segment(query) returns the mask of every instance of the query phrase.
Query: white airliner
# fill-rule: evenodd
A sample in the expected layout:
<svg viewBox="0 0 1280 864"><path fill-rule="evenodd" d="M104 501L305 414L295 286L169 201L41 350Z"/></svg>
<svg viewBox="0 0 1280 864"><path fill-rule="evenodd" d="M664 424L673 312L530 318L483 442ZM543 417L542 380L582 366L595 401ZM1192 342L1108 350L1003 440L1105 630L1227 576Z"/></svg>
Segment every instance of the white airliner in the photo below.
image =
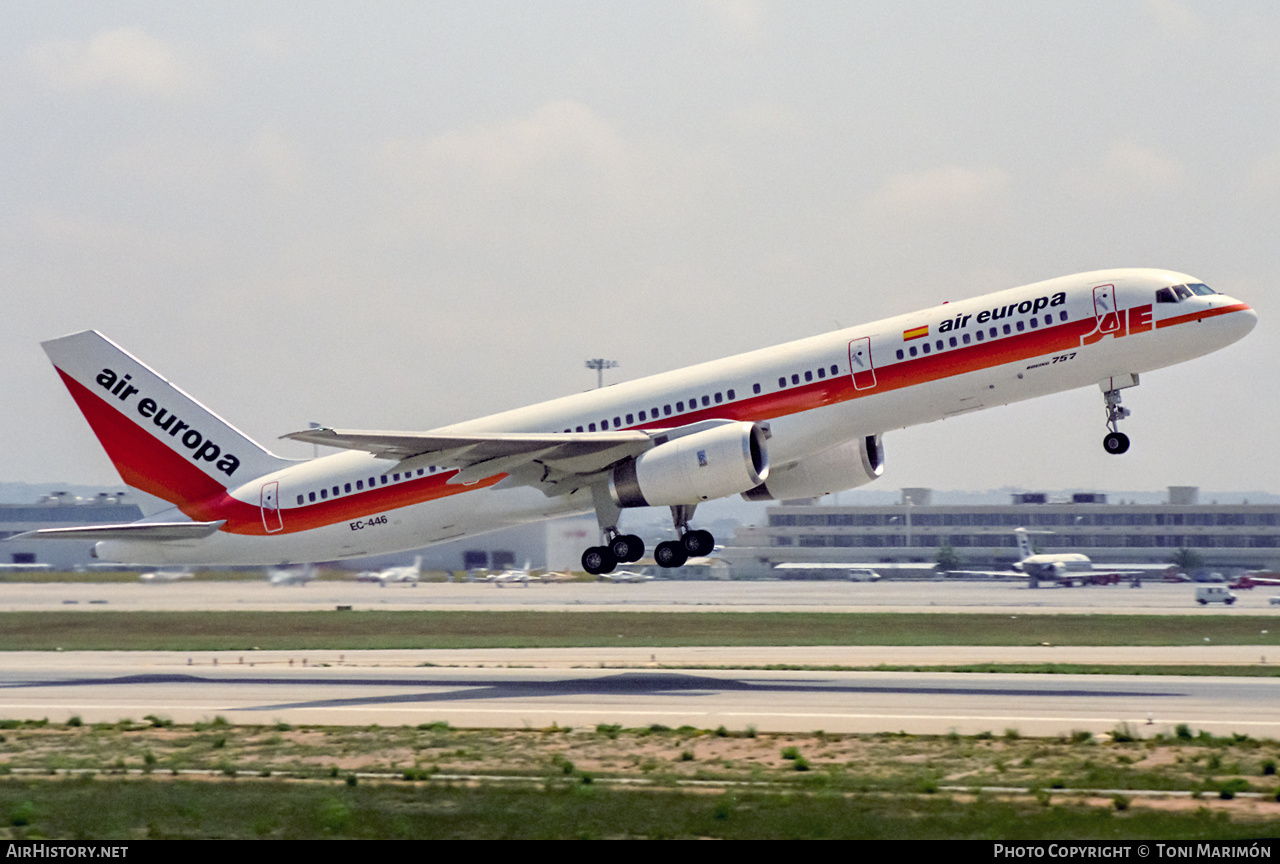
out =
<svg viewBox="0 0 1280 864"><path fill-rule="evenodd" d="M1096 567L1090 558L1082 553L1036 553L1032 547L1027 529L1021 527L1014 530L1021 559L1012 566L1028 576L1028 587L1037 588L1043 581L1067 587L1090 584L1116 584L1122 579L1140 575L1142 571L1165 570L1171 568L1169 564L1120 568Z"/></svg>
<svg viewBox="0 0 1280 864"><path fill-rule="evenodd" d="M98 540L96 555L108 561L165 564L280 564L339 559L405 550L527 522L595 510L602 542L584 551L583 569L601 575L644 554L641 538L618 529L622 510L644 506L669 506L679 539L657 545L654 560L668 568L714 548L711 533L688 527L698 503L739 493L751 500L812 497L865 484L883 473L882 435L888 431L1079 387L1100 385L1107 413L1106 451L1123 454L1130 442L1117 426L1129 411L1120 405L1121 390L1138 385L1140 374L1209 353L1243 338L1257 323L1254 310L1184 274L1153 269L1118 269L1057 278L423 432L308 430L284 436L349 451L297 462L269 452L94 330L44 342L47 354L126 483L171 502L175 509L134 524L41 530L24 536Z"/></svg>

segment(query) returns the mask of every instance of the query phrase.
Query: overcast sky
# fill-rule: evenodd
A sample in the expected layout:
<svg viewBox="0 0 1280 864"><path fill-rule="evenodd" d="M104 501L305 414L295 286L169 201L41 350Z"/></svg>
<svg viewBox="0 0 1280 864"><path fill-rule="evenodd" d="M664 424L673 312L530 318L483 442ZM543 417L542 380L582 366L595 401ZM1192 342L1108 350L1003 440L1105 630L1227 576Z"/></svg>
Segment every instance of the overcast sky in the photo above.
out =
<svg viewBox="0 0 1280 864"><path fill-rule="evenodd" d="M676 2L31 2L7 0L0 35L0 358L4 372L0 480L115 484L119 481L37 343L89 327L104 332L233 423L285 455L308 456L311 448L273 440L312 421L349 428L424 429L594 387L587 357L616 359L615 382L1023 283L1103 267L1152 266L1184 271L1255 306L1261 322L1248 338L1219 353L1149 375L1125 396L1133 448L1121 458L1103 453L1104 407L1096 387L886 435L886 486L1156 489L1171 485L1278 491L1280 255L1280 5L1273 2L978 2L699 0Z"/></svg>

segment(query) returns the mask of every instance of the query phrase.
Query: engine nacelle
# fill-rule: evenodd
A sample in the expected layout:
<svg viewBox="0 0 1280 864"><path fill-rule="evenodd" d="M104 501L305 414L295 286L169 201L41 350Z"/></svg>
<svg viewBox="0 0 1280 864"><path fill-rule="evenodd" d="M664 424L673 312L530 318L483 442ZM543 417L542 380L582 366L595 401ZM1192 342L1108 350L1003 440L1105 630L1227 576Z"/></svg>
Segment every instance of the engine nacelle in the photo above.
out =
<svg viewBox="0 0 1280 864"><path fill-rule="evenodd" d="M686 505L741 493L765 482L769 475L766 441L769 436L767 424L734 422L668 440L615 468L610 481L610 493L615 503L622 507Z"/></svg>
<svg viewBox="0 0 1280 864"><path fill-rule="evenodd" d="M795 463L771 472L766 482L741 494L744 499L754 501L812 498L862 485L878 478L883 473L884 457L880 436L876 435L856 439L799 460Z"/></svg>

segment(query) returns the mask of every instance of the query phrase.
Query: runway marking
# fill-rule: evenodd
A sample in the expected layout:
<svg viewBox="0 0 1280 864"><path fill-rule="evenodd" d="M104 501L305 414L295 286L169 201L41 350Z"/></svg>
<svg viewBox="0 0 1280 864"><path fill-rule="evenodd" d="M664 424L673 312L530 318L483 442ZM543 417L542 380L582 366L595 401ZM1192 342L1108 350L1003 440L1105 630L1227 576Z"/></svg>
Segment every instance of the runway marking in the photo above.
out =
<svg viewBox="0 0 1280 864"><path fill-rule="evenodd" d="M976 715L815 712L757 712L705 710L624 710L612 708L575 705L540 705L534 708L443 708L438 704L431 707L401 707L379 706L347 707L296 707L287 710L301 712L339 711L388 714L393 713L442 713L492 715L504 716L555 713L591 713L615 716L642 716L750 718L964 721L1010 722L1128 722L1144 725L1165 723L1212 724L1230 723L1235 726L1280 727L1280 721L1263 721L1181 718L1168 719L1154 718L1149 722L1146 716L1128 719L1114 715L1088 716ZM155 710L155 703L77 703L67 706L44 703L5 703L0 703L0 709L86 710ZM247 713L253 709L246 707L214 707L194 705L190 706L171 706L168 710Z"/></svg>

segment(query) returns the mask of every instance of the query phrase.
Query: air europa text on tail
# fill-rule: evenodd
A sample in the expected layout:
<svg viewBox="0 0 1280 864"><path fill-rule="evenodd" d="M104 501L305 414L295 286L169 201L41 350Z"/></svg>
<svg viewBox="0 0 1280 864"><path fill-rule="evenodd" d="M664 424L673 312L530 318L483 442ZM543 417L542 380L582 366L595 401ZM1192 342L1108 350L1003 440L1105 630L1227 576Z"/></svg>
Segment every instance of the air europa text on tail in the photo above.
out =
<svg viewBox="0 0 1280 864"><path fill-rule="evenodd" d="M230 477L240 465L239 458L229 453L224 453L221 448L187 423L149 397L143 397L135 403L138 415L149 420L162 431L167 433L191 452L191 459L198 461L202 460L215 463L215 467ZM119 375L111 369L104 368L95 380L97 384L120 401L124 402L141 391L131 383L131 374Z"/></svg>

